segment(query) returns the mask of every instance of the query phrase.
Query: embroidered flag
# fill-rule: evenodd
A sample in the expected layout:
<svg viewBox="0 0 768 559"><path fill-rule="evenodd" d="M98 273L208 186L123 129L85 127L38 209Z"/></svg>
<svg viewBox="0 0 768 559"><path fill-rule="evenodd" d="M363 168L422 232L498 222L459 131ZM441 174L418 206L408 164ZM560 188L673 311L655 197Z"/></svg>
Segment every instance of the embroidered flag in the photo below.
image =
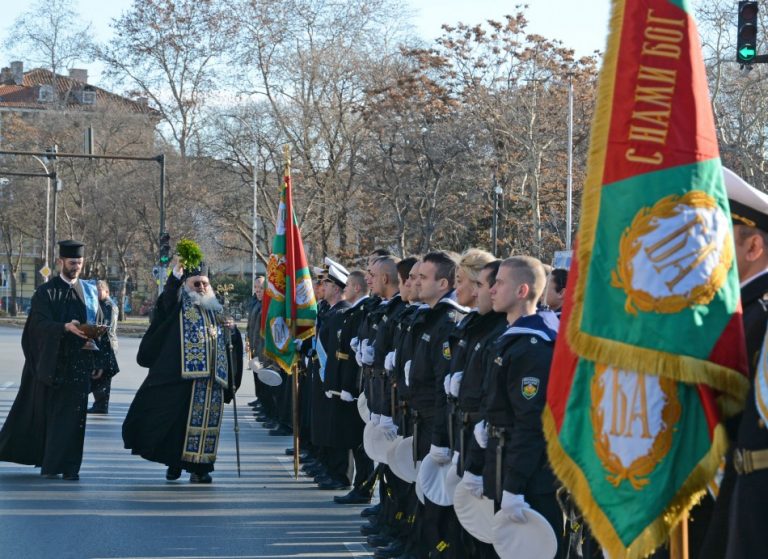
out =
<svg viewBox="0 0 768 559"><path fill-rule="evenodd" d="M551 371L544 422L550 460L556 473L570 492L608 557L641 558L659 546L714 476L727 444L721 418L737 411L747 391L747 370L731 224L699 41L689 0L613 0L613 13L593 126L577 247L569 278L569 287Z"/></svg>
<svg viewBox="0 0 768 559"><path fill-rule="evenodd" d="M289 155L287 149L285 155L284 178L281 190L276 229L268 265L263 307L261 330L265 340L265 354L273 358L286 372L290 373L299 356L293 340L310 338L314 333L314 327L317 310L313 287L300 233L293 210Z"/></svg>

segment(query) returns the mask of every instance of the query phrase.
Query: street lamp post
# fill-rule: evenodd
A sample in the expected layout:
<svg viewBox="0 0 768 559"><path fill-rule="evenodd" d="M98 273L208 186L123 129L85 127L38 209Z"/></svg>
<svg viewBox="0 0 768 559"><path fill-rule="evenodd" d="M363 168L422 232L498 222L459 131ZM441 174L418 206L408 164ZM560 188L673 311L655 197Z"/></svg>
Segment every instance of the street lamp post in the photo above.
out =
<svg viewBox="0 0 768 559"><path fill-rule="evenodd" d="M574 91L573 86L573 73L569 73L568 106L568 143L567 150L568 154L567 171L567 197L566 220L566 250L572 250L572 185L573 163L573 95Z"/></svg>
<svg viewBox="0 0 768 559"><path fill-rule="evenodd" d="M251 163L253 186L253 210L252 233L252 287L251 294L255 293L257 276L257 258L258 222L258 180L256 163L257 157L255 153Z"/></svg>
<svg viewBox="0 0 768 559"><path fill-rule="evenodd" d="M45 239L43 244L44 250L44 268L48 268L53 252L51 252L52 248L50 244L50 216L51 194L51 176L45 163L38 156L32 155L31 157L40 163L43 168L46 175L47 184L46 191L46 214ZM45 276L46 282L49 276Z"/></svg>
<svg viewBox="0 0 768 559"><path fill-rule="evenodd" d="M256 285L258 257L257 252L258 230L258 173L257 169L258 155L258 145L257 143L252 157L245 157L251 168L252 179L253 197L252 228L252 287L251 294L255 293ZM228 115L237 120L250 131L252 136L255 138L251 125L240 116L235 114Z"/></svg>
<svg viewBox="0 0 768 559"><path fill-rule="evenodd" d="M494 186L493 193L493 205L492 228L492 253L495 257L497 253L498 218L498 214L499 196L503 193L502 187L497 184L495 173L494 172L493 181Z"/></svg>

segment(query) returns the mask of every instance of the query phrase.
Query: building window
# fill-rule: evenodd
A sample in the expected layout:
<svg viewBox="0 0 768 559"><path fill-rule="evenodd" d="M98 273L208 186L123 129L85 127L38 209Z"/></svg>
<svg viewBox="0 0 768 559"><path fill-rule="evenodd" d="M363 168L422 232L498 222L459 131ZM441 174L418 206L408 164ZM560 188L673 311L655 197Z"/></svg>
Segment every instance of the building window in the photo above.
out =
<svg viewBox="0 0 768 559"><path fill-rule="evenodd" d="M44 84L39 86L38 102L46 103L54 101L54 94L53 85Z"/></svg>

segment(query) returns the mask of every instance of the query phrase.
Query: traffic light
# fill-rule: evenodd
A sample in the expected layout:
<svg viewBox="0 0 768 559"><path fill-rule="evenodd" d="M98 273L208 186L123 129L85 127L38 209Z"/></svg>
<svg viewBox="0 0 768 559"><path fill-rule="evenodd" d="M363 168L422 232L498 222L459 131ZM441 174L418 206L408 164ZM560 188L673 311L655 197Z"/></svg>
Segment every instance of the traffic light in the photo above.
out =
<svg viewBox="0 0 768 559"><path fill-rule="evenodd" d="M45 149L46 154L45 159L49 161L56 161L57 158L58 146L57 144L53 144L52 146Z"/></svg>
<svg viewBox="0 0 768 559"><path fill-rule="evenodd" d="M758 17L758 2L749 0L740 0L738 6L737 56L737 61L742 64L751 64L755 62L757 45Z"/></svg>
<svg viewBox="0 0 768 559"><path fill-rule="evenodd" d="M162 232L159 239L159 260L161 264L168 264L171 259L170 234L167 232Z"/></svg>

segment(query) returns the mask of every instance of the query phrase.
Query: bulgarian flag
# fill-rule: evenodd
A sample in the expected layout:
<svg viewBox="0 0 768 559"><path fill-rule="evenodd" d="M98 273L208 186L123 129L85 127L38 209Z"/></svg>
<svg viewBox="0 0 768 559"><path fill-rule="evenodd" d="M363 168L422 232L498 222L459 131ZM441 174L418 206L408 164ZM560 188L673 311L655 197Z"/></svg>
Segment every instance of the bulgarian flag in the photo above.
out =
<svg viewBox="0 0 768 559"><path fill-rule="evenodd" d="M293 341L297 339L305 339L313 336L317 308L313 287L299 228L293 210L289 153L286 148L285 153L284 180L281 189L276 230L269 259L263 305L261 328L265 341L265 354L274 359L288 374L299 358Z"/></svg>
<svg viewBox="0 0 768 559"><path fill-rule="evenodd" d="M561 329L553 361L544 420L550 463L582 512L597 539L610 558L641 558L662 544L686 511L695 503L713 477L728 445L722 420L740 409L748 387L746 361L732 229L700 45L689 0L613 0L608 45L600 78L598 105L593 124L581 219Z"/></svg>

